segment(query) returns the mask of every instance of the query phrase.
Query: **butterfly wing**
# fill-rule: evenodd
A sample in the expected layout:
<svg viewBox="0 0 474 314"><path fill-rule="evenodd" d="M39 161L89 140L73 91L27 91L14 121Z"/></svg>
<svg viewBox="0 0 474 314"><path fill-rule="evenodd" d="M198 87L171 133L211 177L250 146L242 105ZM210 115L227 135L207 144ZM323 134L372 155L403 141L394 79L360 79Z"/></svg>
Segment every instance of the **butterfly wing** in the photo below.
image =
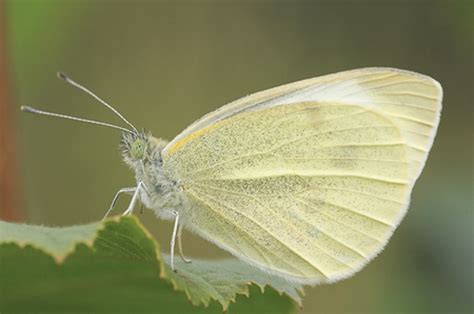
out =
<svg viewBox="0 0 474 314"><path fill-rule="evenodd" d="M255 94L225 106L192 125L165 148L164 164L169 176L178 179L189 204L182 214L186 225L199 234L235 255L263 269L294 281L307 283L330 282L350 276L381 251L406 211L413 185L425 162L439 121L442 94L440 85L430 78L406 71L376 68L350 71L295 83Z"/></svg>

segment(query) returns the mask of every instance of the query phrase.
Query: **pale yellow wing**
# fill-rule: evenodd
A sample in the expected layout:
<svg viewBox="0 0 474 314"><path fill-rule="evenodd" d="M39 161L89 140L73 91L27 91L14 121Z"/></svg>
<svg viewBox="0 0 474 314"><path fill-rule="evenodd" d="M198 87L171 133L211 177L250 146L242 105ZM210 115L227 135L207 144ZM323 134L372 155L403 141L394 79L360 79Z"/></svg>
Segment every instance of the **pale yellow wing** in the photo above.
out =
<svg viewBox="0 0 474 314"><path fill-rule="evenodd" d="M163 158L167 175L180 182L189 205L181 210L186 226L235 255L265 270L295 281L308 283L329 282L348 277L381 251L406 211L413 184L424 164L437 127L441 105L441 89L434 80L413 73L388 69L367 69L352 71L312 80L312 84L294 83L295 87L306 85L303 89L292 88L292 84L283 87L283 94L273 88L274 98L257 97L253 104L228 105L215 114L213 123L201 123L201 127L169 145ZM266 95L272 92L266 91L259 94Z"/></svg>
<svg viewBox="0 0 474 314"><path fill-rule="evenodd" d="M428 155L422 152L418 148L430 149L438 126L441 109L442 89L438 82L427 76L414 72L392 68L381 68L364 68L341 72L304 80L273 88L243 97L220 108L204 116L188 127L165 147L164 153L177 148L189 139L191 135L215 123L243 112L304 101L332 101L365 106L382 111L396 121L412 149L411 148L412 159L416 160L413 169L419 175ZM420 128L424 131L420 133Z"/></svg>

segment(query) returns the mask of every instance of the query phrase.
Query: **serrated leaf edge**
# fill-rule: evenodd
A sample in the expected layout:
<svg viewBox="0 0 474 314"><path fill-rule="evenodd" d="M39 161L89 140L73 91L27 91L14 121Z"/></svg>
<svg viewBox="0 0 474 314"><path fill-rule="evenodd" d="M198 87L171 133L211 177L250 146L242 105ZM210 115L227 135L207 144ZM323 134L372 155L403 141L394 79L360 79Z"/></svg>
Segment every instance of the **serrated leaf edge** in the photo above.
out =
<svg viewBox="0 0 474 314"><path fill-rule="evenodd" d="M285 295L294 302L302 309L302 302L301 298L296 299L287 293L268 284L261 284L254 281L247 281L237 286L238 288L226 302L224 298L218 299L210 295L205 299L201 297L195 302L191 294L187 288L181 288L176 281L170 274L170 271L161 254L161 248L159 244L151 234L140 221L139 219L133 216L113 216L99 223L92 237L88 240L83 240L75 242L63 253L60 256L44 247L36 245L27 241L8 241L0 242L0 244L12 244L16 245L20 248L24 248L29 246L38 250L53 258L57 265L61 266L67 258L74 253L79 245L84 244L89 248L95 252L94 245L99 235L107 226L107 222L114 222L119 223L124 219L132 219L140 228L147 238L153 242L155 249L155 255L160 267L160 271L159 278L171 283L174 291L179 291L184 292L189 302L194 306L198 306L202 304L207 308L212 300L217 302L222 306L223 312L227 312L231 303L235 303L238 295L243 295L250 298L250 288L254 285L258 287L263 294L267 286L275 290L281 296ZM304 297L304 291L301 289L296 289L299 295Z"/></svg>

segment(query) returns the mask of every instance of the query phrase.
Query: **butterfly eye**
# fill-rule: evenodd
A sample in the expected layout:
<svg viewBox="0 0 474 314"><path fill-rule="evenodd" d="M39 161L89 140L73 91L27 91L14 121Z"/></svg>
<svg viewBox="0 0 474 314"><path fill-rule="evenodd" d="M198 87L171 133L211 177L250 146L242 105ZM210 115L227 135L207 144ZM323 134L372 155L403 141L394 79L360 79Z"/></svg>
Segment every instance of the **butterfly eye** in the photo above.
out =
<svg viewBox="0 0 474 314"><path fill-rule="evenodd" d="M132 157L139 159L143 159L143 158L145 154L145 143L142 139L138 139L134 141L131 147L131 151L130 152Z"/></svg>

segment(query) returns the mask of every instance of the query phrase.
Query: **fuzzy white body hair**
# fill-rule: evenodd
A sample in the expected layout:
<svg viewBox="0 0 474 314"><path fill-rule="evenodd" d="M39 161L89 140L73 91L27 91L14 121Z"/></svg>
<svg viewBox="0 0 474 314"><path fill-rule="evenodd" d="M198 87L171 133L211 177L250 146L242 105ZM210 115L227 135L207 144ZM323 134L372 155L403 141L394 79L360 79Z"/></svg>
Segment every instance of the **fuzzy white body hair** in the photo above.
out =
<svg viewBox="0 0 474 314"><path fill-rule="evenodd" d="M146 207L153 210L160 219L171 220L176 216L172 212L179 212L184 205L183 196L178 182L168 177L164 172L161 152L168 142L162 139L158 139L148 134L141 134L140 137L146 144L146 151L145 158L141 159L134 158L130 155L131 145L137 138L129 134L124 134L122 141L124 160L135 173L137 184L141 181L145 188L140 190L139 199Z"/></svg>

